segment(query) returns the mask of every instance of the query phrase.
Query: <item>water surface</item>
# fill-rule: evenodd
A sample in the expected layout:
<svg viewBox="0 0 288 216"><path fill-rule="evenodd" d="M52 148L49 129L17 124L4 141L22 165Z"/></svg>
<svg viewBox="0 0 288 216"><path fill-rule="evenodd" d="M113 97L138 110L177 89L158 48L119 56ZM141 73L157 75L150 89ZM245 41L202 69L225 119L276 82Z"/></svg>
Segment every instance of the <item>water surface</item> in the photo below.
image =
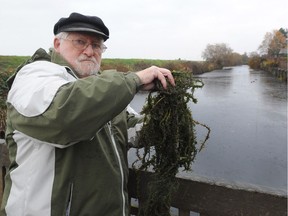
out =
<svg viewBox="0 0 288 216"><path fill-rule="evenodd" d="M194 171L186 173L180 173L179 175L186 178L198 179L239 187L249 188L281 194L287 194L287 85L271 75L263 71L251 71L248 66L233 67L231 70L219 70L196 76L204 82L204 88L196 90L195 95L198 100L197 104L189 104L193 114L194 119L209 126L211 130L210 138L206 144L205 148L198 154L192 167ZM140 94L134 98L131 104L134 109L139 112L141 111L146 95ZM197 135L199 140L204 139L206 129L197 126ZM132 150L129 154L129 160L132 161L136 158Z"/></svg>

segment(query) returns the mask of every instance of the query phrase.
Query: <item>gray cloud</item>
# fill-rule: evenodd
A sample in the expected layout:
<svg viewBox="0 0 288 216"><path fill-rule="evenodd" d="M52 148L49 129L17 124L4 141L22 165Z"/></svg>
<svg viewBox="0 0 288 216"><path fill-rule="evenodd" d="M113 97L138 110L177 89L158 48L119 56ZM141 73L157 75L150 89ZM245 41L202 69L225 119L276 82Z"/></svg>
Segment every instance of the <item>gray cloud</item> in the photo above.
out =
<svg viewBox="0 0 288 216"><path fill-rule="evenodd" d="M1 29L0 42L0 55L31 55L39 47L47 49L52 45L53 37L52 31L54 24L60 17L67 16L72 12L76 11L81 13L100 16L109 28L111 32L111 37L107 42L108 49L104 56L108 58L139 58L162 59L174 59L201 60L201 54L208 43L226 43L236 52L240 53L256 51L264 37L265 33L281 27L286 28L286 10L288 6L288 0L277 0L274 4L260 0L203 0L199 1L183 0L178 1L174 0L143 0L139 1L131 0L108 0L104 1L86 0L79 1L73 0L29 0L16 2L5 0L1 3L0 14L0 25Z"/></svg>

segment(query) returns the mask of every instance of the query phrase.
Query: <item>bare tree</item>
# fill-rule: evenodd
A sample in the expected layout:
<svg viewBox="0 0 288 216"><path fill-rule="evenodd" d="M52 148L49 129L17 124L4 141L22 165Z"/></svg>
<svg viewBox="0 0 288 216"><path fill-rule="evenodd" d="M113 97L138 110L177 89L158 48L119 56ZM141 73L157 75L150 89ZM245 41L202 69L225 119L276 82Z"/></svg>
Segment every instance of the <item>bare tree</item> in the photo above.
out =
<svg viewBox="0 0 288 216"><path fill-rule="evenodd" d="M258 50L260 54L260 55L264 56L262 55L266 55L268 54L269 46L271 42L273 37L273 33L271 32L267 32L265 35L263 40L258 49Z"/></svg>
<svg viewBox="0 0 288 216"><path fill-rule="evenodd" d="M276 57L279 55L279 51L283 48L286 48L287 46L286 39L287 35L287 31L286 33L282 28L279 30L273 30L272 32L268 32L266 33L262 42L258 49L260 53L260 55L264 56L266 55L269 57Z"/></svg>
<svg viewBox="0 0 288 216"><path fill-rule="evenodd" d="M203 52L202 55L203 59L204 59L207 61L215 63L217 66L221 67L229 65L230 61L230 58L233 52L233 51L227 44L223 43L220 43L216 44L212 44L214 45L208 44L206 48Z"/></svg>

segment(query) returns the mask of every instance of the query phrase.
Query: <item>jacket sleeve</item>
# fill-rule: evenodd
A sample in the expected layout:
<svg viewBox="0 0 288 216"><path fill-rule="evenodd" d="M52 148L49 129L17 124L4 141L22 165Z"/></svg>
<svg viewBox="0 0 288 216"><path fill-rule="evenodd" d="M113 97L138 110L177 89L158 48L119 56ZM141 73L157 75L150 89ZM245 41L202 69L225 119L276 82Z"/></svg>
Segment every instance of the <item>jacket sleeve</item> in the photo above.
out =
<svg viewBox="0 0 288 216"><path fill-rule="evenodd" d="M143 124L144 116L139 114L129 105L128 104L127 111L127 116L128 134L128 146L129 148L134 147L132 148L137 148L144 147L138 145L139 134L142 128Z"/></svg>
<svg viewBox="0 0 288 216"><path fill-rule="evenodd" d="M71 82L64 83L56 92L47 109L37 116L25 116L20 110L13 107L13 98L10 98L10 111L9 118L14 129L34 138L45 142L54 143L62 145L68 145L83 140L92 139L95 134L102 126L113 118L123 110L130 103L137 91L137 89L140 85L140 81L138 77L135 73L122 73L110 71L97 76L93 76ZM18 87L17 91L21 91L23 95L28 93L22 90L25 89L25 83L24 86ZM32 108L38 104L35 100L35 105L28 103ZM42 88L46 88L47 86L39 84Z"/></svg>
<svg viewBox="0 0 288 216"><path fill-rule="evenodd" d="M126 110L127 116L127 124L128 128L133 128L138 124L142 124L143 122L144 116L139 114L140 113L137 113L129 104L127 107L127 112Z"/></svg>

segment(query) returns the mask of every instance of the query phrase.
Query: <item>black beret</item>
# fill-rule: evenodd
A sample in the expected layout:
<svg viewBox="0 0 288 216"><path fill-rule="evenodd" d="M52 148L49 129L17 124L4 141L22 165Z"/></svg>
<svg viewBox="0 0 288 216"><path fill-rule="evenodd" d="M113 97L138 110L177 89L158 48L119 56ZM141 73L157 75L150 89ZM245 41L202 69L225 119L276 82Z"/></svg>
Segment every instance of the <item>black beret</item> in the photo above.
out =
<svg viewBox="0 0 288 216"><path fill-rule="evenodd" d="M96 16L88 16L77 13L73 13L72 12L68 18L62 18L55 24L54 29L54 35L55 35L61 32L79 32L77 31L86 32L92 32L101 35L105 42L109 37L109 29L108 29L100 18Z"/></svg>

